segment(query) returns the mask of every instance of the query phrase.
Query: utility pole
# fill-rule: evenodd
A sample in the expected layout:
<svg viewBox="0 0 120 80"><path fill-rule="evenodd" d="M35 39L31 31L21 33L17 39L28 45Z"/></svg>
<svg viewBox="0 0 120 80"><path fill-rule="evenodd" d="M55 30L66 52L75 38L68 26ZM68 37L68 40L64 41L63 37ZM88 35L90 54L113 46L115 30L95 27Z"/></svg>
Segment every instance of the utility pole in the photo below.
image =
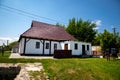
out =
<svg viewBox="0 0 120 80"><path fill-rule="evenodd" d="M111 28L113 29L113 33L115 36L116 30L116 28L115 27Z"/></svg>
<svg viewBox="0 0 120 80"><path fill-rule="evenodd" d="M9 43L9 40L7 40L7 47Z"/></svg>

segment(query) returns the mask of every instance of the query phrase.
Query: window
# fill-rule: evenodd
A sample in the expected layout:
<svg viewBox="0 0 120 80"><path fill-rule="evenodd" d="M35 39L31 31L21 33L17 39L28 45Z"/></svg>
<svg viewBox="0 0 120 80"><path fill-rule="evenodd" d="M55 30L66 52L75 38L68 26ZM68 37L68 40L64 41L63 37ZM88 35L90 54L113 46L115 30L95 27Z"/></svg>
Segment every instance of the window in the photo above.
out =
<svg viewBox="0 0 120 80"><path fill-rule="evenodd" d="M40 42L36 42L36 49L40 48Z"/></svg>
<svg viewBox="0 0 120 80"><path fill-rule="evenodd" d="M87 45L87 50L89 50L89 45Z"/></svg>
<svg viewBox="0 0 120 80"><path fill-rule="evenodd" d="M57 48L57 44L54 44L54 50L58 49Z"/></svg>
<svg viewBox="0 0 120 80"><path fill-rule="evenodd" d="M75 43L74 48L76 51L78 49L78 45L79 44Z"/></svg>
<svg viewBox="0 0 120 80"><path fill-rule="evenodd" d="M49 43L46 43L46 49L49 49Z"/></svg>

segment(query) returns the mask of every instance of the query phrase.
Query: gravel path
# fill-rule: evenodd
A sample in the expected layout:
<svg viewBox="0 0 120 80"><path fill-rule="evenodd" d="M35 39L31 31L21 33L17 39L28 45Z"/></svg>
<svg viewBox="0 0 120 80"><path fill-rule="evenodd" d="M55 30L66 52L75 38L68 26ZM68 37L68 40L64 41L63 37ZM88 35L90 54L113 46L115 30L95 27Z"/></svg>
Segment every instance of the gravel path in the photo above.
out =
<svg viewBox="0 0 120 80"><path fill-rule="evenodd" d="M10 57L8 58L13 59L19 58L30 59L54 59L53 56L23 56L22 54L22 56L18 53L11 53Z"/></svg>

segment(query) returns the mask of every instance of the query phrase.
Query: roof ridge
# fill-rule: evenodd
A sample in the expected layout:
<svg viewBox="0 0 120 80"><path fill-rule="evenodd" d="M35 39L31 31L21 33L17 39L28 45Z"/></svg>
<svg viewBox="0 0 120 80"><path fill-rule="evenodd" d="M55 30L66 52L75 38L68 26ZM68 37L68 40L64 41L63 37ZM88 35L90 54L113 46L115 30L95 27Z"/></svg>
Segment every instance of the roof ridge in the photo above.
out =
<svg viewBox="0 0 120 80"><path fill-rule="evenodd" d="M33 26L33 24L34 22L40 24L40 23L45 25L49 25L53 27L64 28L53 24L42 22L34 20L32 20L32 24L31 27L39 27L37 26Z"/></svg>

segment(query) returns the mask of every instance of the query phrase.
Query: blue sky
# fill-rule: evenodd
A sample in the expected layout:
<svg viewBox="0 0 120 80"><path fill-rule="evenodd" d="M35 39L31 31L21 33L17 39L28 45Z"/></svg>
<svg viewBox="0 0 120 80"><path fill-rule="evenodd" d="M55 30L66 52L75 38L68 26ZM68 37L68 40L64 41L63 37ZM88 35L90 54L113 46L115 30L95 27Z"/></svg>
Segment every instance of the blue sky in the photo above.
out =
<svg viewBox="0 0 120 80"><path fill-rule="evenodd" d="M101 32L105 29L106 29L111 32L112 32L112 27L116 27L116 31L120 32L120 0L0 0L0 44L6 40L7 39L10 41L18 39L20 35L21 34L29 28L30 28L32 20L35 20L43 22L52 24L56 24L58 22L62 24L67 25L70 19L74 17L77 19L83 18L81 19L86 20L91 20L89 21L94 22L97 24L97 28L99 32ZM41 16L39 17L32 16L24 13L23 13L16 11L6 7L4 6L6 6L20 10L33 14ZM51 19L53 20L48 20ZM43 18L44 17L46 18ZM49 19L46 19L47 18Z"/></svg>

